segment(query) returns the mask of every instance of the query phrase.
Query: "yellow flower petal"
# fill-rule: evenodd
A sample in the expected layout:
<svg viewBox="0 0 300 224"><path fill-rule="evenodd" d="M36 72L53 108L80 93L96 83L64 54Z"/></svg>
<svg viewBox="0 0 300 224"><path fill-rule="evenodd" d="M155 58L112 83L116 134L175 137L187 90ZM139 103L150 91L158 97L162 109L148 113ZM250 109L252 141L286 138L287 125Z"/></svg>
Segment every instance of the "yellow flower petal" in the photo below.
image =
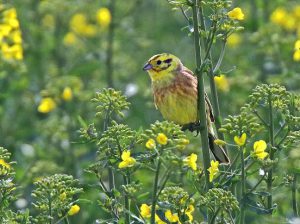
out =
<svg viewBox="0 0 300 224"><path fill-rule="evenodd" d="M193 170L196 171L197 169L197 155L193 153L191 155L187 157L183 160L184 164L184 165L189 167Z"/></svg>
<svg viewBox="0 0 300 224"><path fill-rule="evenodd" d="M43 98L40 103L38 107L38 111L41 113L48 113L52 111L56 108L56 104L54 100L50 97L45 97L47 98Z"/></svg>
<svg viewBox="0 0 300 224"><path fill-rule="evenodd" d="M263 140L258 140L260 141L256 141L253 146L254 150L255 153L259 153L264 152L264 151L267 147L267 145L265 141Z"/></svg>
<svg viewBox="0 0 300 224"><path fill-rule="evenodd" d="M246 133L243 133L240 137L236 136L234 136L234 140L235 142L238 146L242 146L245 145L246 139L247 138Z"/></svg>
<svg viewBox="0 0 300 224"><path fill-rule="evenodd" d="M1 166L8 168L6 169L10 169L11 165L10 167L10 164L6 163L4 159L0 159L0 165L3 165Z"/></svg>
<svg viewBox="0 0 300 224"><path fill-rule="evenodd" d="M240 20L244 20L244 13L243 13L241 8L237 7L227 13L227 15L228 15L230 19Z"/></svg>
<svg viewBox="0 0 300 224"><path fill-rule="evenodd" d="M165 217L169 220L167 221L174 222L178 222L179 220L179 218L177 214L175 213L176 214L172 214L171 210L168 209L165 213Z"/></svg>
<svg viewBox="0 0 300 224"><path fill-rule="evenodd" d="M145 145L146 147L146 148L150 149L154 149L156 146L155 140L151 138L151 139L148 140Z"/></svg>
<svg viewBox="0 0 300 224"><path fill-rule="evenodd" d="M143 218L150 218L151 216L151 207L146 204L142 204L140 208L140 213Z"/></svg>
<svg viewBox="0 0 300 224"><path fill-rule="evenodd" d="M99 25L105 28L105 27L109 26L109 25L111 22L111 14L108 8L101 8L97 11L96 15L97 23L98 21Z"/></svg>
<svg viewBox="0 0 300 224"><path fill-rule="evenodd" d="M229 81L228 80L225 75L221 74L223 75L217 76L214 77L214 81L216 85L217 89L218 89L223 92L228 92L230 87Z"/></svg>
<svg viewBox="0 0 300 224"><path fill-rule="evenodd" d="M76 214L80 211L80 207L79 206L75 204L75 205L72 206L68 212L68 215L71 216L75 215Z"/></svg>
<svg viewBox="0 0 300 224"><path fill-rule="evenodd" d="M160 133L158 134L156 139L158 143L162 145L166 145L168 143L168 139L166 135L162 133Z"/></svg>
<svg viewBox="0 0 300 224"><path fill-rule="evenodd" d="M121 169L134 166L136 162L136 160L132 157L130 157L130 151L128 150L126 150L122 152L121 159L124 160L120 162L118 166Z"/></svg>
<svg viewBox="0 0 300 224"><path fill-rule="evenodd" d="M208 168L209 174L209 181L212 182L214 178L214 176L219 172L218 165L219 167L219 162L217 161L212 160L211 163L211 167Z"/></svg>
<svg viewBox="0 0 300 224"><path fill-rule="evenodd" d="M73 96L72 89L69 87L65 87L63 91L62 96L61 96L63 100L68 101L72 100Z"/></svg>

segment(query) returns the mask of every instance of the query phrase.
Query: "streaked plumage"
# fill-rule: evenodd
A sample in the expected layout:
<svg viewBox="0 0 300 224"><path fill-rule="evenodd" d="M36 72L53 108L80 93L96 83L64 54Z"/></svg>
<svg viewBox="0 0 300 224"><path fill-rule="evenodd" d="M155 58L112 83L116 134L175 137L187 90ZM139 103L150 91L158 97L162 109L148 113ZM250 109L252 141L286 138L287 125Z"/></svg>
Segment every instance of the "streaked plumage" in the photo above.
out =
<svg viewBox="0 0 300 224"><path fill-rule="evenodd" d="M144 70L148 72L151 79L155 105L158 108L162 115L166 120L173 121L180 125L186 125L192 123L196 123L200 120L197 116L197 79L189 69L183 66L179 58L171 54L163 53L154 56L150 58L144 67ZM207 115L207 121L209 132L209 141L211 150L218 161L228 164L229 160L223 149L213 143L215 136L211 122L214 122L212 108L207 95L205 95Z"/></svg>

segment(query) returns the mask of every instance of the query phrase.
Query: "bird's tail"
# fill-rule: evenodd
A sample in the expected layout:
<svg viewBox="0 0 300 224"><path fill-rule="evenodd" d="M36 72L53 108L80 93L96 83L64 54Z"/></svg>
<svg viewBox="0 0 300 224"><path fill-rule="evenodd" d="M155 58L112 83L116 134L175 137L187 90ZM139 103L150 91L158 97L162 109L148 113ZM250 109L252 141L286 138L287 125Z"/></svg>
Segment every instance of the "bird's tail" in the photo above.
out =
<svg viewBox="0 0 300 224"><path fill-rule="evenodd" d="M215 144L214 140L216 140L216 138L213 132L214 131L209 131L208 137L209 141L209 145L210 149L214 156L216 160L220 162L220 164L229 164L230 162L229 158L223 147L219 145Z"/></svg>

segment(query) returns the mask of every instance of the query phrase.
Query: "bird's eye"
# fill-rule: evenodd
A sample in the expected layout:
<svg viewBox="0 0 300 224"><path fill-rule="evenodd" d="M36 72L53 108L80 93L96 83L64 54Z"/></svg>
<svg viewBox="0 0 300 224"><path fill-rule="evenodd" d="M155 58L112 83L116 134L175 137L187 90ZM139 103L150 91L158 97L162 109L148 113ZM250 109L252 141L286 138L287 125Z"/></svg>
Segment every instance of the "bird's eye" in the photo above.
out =
<svg viewBox="0 0 300 224"><path fill-rule="evenodd" d="M163 62L160 60L159 60L157 61L157 65L159 65Z"/></svg>
<svg viewBox="0 0 300 224"><path fill-rule="evenodd" d="M164 60L164 62L168 64L172 62L172 59L171 58L169 59Z"/></svg>

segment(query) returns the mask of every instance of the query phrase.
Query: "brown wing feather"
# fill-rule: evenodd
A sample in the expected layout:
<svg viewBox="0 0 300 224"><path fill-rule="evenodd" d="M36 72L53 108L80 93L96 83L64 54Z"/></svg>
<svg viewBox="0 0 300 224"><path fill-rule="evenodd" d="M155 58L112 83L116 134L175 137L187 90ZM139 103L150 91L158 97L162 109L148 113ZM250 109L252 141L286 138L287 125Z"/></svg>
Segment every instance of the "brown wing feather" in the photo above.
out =
<svg viewBox="0 0 300 224"><path fill-rule="evenodd" d="M195 77L193 72L187 68L185 67L183 67L183 74L187 75L188 76L193 80L192 82L194 85L195 91L197 95L197 78ZM213 109L208 96L206 92L205 94L205 99L207 107L208 112L210 117L210 121L213 122L215 121L213 111Z"/></svg>

